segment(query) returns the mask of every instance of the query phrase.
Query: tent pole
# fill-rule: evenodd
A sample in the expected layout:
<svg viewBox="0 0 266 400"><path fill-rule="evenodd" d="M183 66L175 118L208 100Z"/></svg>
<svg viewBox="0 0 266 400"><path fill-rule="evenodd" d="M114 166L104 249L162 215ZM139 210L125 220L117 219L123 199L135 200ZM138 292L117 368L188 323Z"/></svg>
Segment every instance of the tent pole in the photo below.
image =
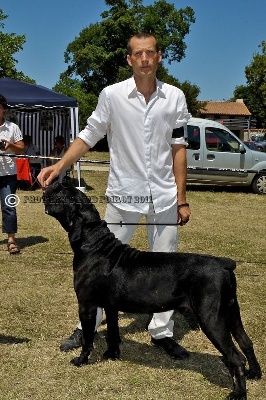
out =
<svg viewBox="0 0 266 400"><path fill-rule="evenodd" d="M77 138L79 132L78 111L78 107L74 107L76 108L71 108L70 113L71 111L71 126L72 138L75 139ZM80 163L78 160L76 164L77 170L78 182L78 186L80 189L81 185L81 172Z"/></svg>
<svg viewBox="0 0 266 400"><path fill-rule="evenodd" d="M81 180L80 167L80 163L78 160L76 164L77 164L77 169L78 183L78 187L81 187Z"/></svg>

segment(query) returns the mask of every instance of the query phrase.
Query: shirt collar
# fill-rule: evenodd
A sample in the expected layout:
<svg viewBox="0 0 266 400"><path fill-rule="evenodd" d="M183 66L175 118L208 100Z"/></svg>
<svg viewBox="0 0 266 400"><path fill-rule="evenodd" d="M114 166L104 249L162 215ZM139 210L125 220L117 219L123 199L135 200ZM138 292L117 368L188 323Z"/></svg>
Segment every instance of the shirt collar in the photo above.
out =
<svg viewBox="0 0 266 400"><path fill-rule="evenodd" d="M132 77L128 79L128 97L135 97L137 94L137 90L135 81L133 75ZM163 82L162 82L157 79L156 80L156 90L158 97L162 97L164 98L166 97L165 94L163 87Z"/></svg>
<svg viewBox="0 0 266 400"><path fill-rule="evenodd" d="M2 128L7 126L7 122L5 118L4 120L4 123L0 125L1 129Z"/></svg>

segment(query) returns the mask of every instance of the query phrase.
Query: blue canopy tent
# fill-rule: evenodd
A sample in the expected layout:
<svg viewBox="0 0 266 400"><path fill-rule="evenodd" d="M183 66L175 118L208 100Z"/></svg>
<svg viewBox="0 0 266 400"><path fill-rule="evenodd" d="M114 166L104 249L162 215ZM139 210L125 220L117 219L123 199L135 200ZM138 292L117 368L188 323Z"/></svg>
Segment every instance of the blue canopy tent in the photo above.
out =
<svg viewBox="0 0 266 400"><path fill-rule="evenodd" d="M78 115L78 104L76 99L60 94L42 86L28 83L8 78L0 78L0 94L6 97L9 107L9 111L7 114L7 118L17 123L24 135L30 135L34 144L39 148L42 155L47 156L53 147L55 137L61 134L64 138L68 147L71 137L75 138L79 132Z"/></svg>
<svg viewBox="0 0 266 400"><path fill-rule="evenodd" d="M9 106L9 110L6 114L6 118L18 124L24 136L25 135L30 135L34 144L39 148L42 156L48 156L54 146L54 138L59 135L64 137L66 146L69 146L71 138L73 139L77 136L79 131L78 116L78 103L76 99L60 94L42 86L8 78L0 78L0 94L6 97ZM80 176L79 162L78 164L78 175Z"/></svg>

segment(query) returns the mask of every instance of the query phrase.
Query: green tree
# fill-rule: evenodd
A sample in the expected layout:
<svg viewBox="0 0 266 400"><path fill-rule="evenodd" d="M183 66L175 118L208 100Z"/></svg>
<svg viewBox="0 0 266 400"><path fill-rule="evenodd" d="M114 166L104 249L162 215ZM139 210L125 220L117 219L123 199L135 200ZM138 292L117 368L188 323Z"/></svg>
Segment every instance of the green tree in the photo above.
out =
<svg viewBox="0 0 266 400"><path fill-rule="evenodd" d="M98 96L93 93L88 92L82 87L82 83L80 80L76 79L69 78L67 75L61 74L61 78L59 82L55 85L54 90L67 96L73 97L78 100L79 108L79 117L81 129L85 126L86 120L96 107L98 99Z"/></svg>
<svg viewBox="0 0 266 400"><path fill-rule="evenodd" d="M76 97L83 112L87 108L82 104L86 97L87 93L97 96L104 87L127 78L133 74L126 61L126 47L128 38L135 33L141 31L153 32L159 39L160 48L163 52L163 63L158 72L158 77L183 89L187 97L189 110L192 114L196 114L199 107L196 98L200 92L198 87L187 82L182 84L169 74L165 64L179 61L185 57L186 46L184 38L189 32L190 25L195 22L194 11L189 7L176 11L174 4L170 4L165 0L156 0L153 5L143 6L142 0L104 0L109 9L101 14L102 21L91 25L83 29L75 40L67 46L65 54L65 61L68 65L67 70L60 75L60 79L54 89L58 91L67 86L68 78L72 80L73 86L79 90L67 94ZM90 106L95 103L91 100ZM81 120L82 125L85 122Z"/></svg>
<svg viewBox="0 0 266 400"><path fill-rule="evenodd" d="M0 78L7 77L15 79L34 83L34 81L27 76L22 72L16 70L15 66L18 61L14 58L14 54L23 49L23 45L26 40L26 35L17 35L14 33L4 33L3 31L5 26L3 22L8 16L4 14L3 10L0 9L0 70Z"/></svg>
<svg viewBox="0 0 266 400"><path fill-rule="evenodd" d="M258 48L261 48L261 52L255 52L253 56L252 62L245 69L245 74L247 83L246 87L245 85L237 86L234 92L234 99L242 98L250 111L252 115L257 121L257 128L266 127L266 41L262 41Z"/></svg>

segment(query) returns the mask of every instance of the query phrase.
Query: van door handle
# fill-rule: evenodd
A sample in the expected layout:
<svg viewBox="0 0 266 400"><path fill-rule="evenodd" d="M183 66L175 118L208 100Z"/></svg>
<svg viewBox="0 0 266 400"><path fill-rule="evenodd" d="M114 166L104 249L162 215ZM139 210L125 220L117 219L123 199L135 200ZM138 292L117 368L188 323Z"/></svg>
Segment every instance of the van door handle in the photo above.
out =
<svg viewBox="0 0 266 400"><path fill-rule="evenodd" d="M215 155L213 154L208 154L207 157L208 160L214 160L215 159Z"/></svg>
<svg viewBox="0 0 266 400"><path fill-rule="evenodd" d="M199 160L200 158L200 154L198 153L193 153L193 156L195 160Z"/></svg>

